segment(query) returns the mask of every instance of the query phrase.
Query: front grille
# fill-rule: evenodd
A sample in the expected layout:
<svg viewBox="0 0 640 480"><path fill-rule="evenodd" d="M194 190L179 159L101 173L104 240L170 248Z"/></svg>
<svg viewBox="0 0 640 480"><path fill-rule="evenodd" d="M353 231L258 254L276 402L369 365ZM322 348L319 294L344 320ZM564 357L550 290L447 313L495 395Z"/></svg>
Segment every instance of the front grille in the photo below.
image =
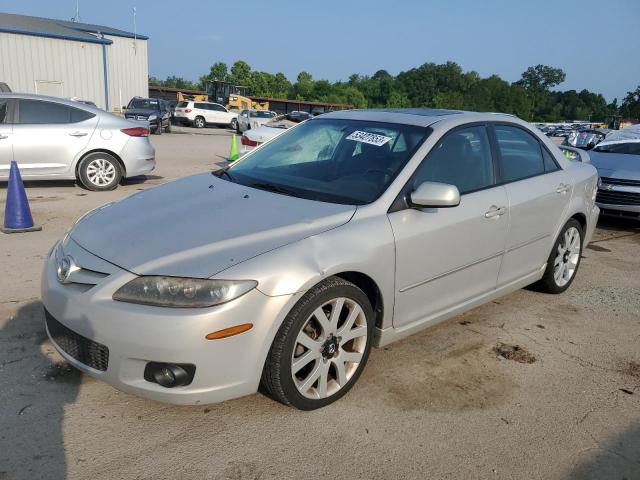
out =
<svg viewBox="0 0 640 480"><path fill-rule="evenodd" d="M640 193L615 191L611 190L598 190L596 200L596 202L604 204L621 205L628 205L633 206L640 205Z"/></svg>
<svg viewBox="0 0 640 480"><path fill-rule="evenodd" d="M49 312L45 310L45 319L47 327L51 337L62 350L76 360L94 369L101 371L107 371L109 356L109 351L107 347L101 344L80 335L73 331L56 320Z"/></svg>
<svg viewBox="0 0 640 480"><path fill-rule="evenodd" d="M600 177L602 182L608 184L622 185L629 186L640 186L640 180L620 179L616 178Z"/></svg>

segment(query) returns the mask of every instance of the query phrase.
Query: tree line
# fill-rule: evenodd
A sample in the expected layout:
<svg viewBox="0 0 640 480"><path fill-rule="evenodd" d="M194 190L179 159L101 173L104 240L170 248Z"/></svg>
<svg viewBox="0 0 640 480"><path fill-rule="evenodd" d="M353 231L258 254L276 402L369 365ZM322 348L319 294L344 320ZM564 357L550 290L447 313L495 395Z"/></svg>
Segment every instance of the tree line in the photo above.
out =
<svg viewBox="0 0 640 480"><path fill-rule="evenodd" d="M187 89L206 90L207 81L220 80L248 87L250 94L255 96L348 104L358 108L374 108L425 107L511 113L529 121L556 122L567 120L588 120L594 122L607 122L616 117L640 119L640 86L628 93L619 106L617 98L608 104L603 95L585 90L556 91L552 89L564 81L567 75L560 69L544 65L530 66L516 82L511 83L495 75L483 78L475 71L464 71L455 61L442 64L427 63L394 76L385 70L379 70L372 75L353 74L345 81L330 82L322 79L316 81L309 72L301 71L293 84L282 72L274 73L253 70L247 62L238 59L230 68L222 61L212 65L209 72L201 77L197 83L175 76L169 76L164 81L150 76L148 84Z"/></svg>

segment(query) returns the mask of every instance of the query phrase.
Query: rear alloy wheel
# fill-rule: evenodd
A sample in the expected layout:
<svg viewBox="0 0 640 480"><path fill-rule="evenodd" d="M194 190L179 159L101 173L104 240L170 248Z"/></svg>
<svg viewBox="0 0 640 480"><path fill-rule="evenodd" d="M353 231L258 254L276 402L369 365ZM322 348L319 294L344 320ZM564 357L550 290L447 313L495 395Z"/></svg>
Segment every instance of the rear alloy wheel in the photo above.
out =
<svg viewBox="0 0 640 480"><path fill-rule="evenodd" d="M368 358L372 339L374 317L372 308L366 295L356 285L337 277L332 277L308 291L286 318L276 336L264 368L261 384L266 393L280 402L304 410L311 410L325 406L342 397L353 385L363 370Z"/></svg>
<svg viewBox="0 0 640 480"><path fill-rule="evenodd" d="M570 219L565 225L561 231L555 243L547 262L547 267L543 277L538 284L543 290L549 293L562 293L570 286L574 279L578 269L580 262L582 250L583 234L582 227L579 222L574 219Z"/></svg>
<svg viewBox="0 0 640 480"><path fill-rule="evenodd" d="M86 188L93 191L99 191L112 190L116 188L122 178L122 174L120 164L112 155L101 152L96 152L85 157L81 162L78 169L78 176L81 184Z"/></svg>
<svg viewBox="0 0 640 480"><path fill-rule="evenodd" d="M203 117L199 116L195 118L194 122L194 126L197 128L204 128L206 123Z"/></svg>

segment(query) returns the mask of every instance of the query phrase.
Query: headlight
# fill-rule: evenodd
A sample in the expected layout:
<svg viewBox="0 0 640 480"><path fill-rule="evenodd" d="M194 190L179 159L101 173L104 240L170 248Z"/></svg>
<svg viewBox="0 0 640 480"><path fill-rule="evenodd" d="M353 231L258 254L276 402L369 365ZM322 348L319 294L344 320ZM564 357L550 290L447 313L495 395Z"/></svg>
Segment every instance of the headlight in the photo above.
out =
<svg viewBox="0 0 640 480"><path fill-rule="evenodd" d="M208 307L228 302L245 294L257 286L258 282L251 280L236 281L154 276L141 276L129 282L117 290L113 295L113 299L118 301L148 305L181 308L197 308Z"/></svg>
<svg viewBox="0 0 640 480"><path fill-rule="evenodd" d="M157 119L157 116L155 115L150 115L148 118L149 122L150 121Z"/></svg>

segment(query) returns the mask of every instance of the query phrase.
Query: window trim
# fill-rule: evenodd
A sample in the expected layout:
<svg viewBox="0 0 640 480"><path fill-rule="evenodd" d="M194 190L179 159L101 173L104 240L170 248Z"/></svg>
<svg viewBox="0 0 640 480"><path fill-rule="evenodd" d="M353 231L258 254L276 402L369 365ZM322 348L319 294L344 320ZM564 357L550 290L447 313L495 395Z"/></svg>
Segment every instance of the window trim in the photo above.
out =
<svg viewBox="0 0 640 480"><path fill-rule="evenodd" d="M16 99L11 97L7 98L5 97L7 101L7 110L6 115L4 121L0 123L0 125L13 125L15 116L17 102L15 101Z"/></svg>
<svg viewBox="0 0 640 480"><path fill-rule="evenodd" d="M563 169L554 156L546 146L537 136L535 133L518 124L505 121L493 122L489 122L489 127L492 132L493 140L495 143L495 152L499 167L499 185L505 185L556 172ZM512 180L506 181L505 182L503 169L504 165L500 148L495 129L496 126L505 126L517 128L532 136L537 142L541 149L541 153L543 172ZM546 170L542 156L542 149L545 149L556 165L558 169L550 171Z"/></svg>

